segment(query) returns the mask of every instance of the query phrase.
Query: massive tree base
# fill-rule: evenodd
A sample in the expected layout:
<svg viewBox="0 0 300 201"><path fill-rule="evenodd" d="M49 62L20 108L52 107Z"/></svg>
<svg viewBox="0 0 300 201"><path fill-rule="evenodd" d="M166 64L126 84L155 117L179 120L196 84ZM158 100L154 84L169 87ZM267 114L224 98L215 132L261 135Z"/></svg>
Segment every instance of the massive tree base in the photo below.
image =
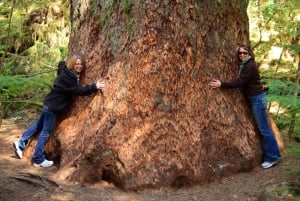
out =
<svg viewBox="0 0 300 201"><path fill-rule="evenodd" d="M78 98L70 111L59 124L48 144L46 150L49 158L56 160L61 166L56 176L63 180L77 181L81 183L91 183L107 180L124 189L155 188L162 186L179 186L207 183L238 172L250 170L261 162L262 155L260 141L247 101L238 90L211 90L207 83L214 78L225 79L235 79L237 72L234 50L239 44L248 42L248 21L245 1L234 0L226 1L176 1L172 0L118 1L72 1L72 22L73 28L69 48L69 55L81 54L87 57L87 69L82 83L89 83L98 79L106 79L106 86L103 92L87 98Z"/></svg>

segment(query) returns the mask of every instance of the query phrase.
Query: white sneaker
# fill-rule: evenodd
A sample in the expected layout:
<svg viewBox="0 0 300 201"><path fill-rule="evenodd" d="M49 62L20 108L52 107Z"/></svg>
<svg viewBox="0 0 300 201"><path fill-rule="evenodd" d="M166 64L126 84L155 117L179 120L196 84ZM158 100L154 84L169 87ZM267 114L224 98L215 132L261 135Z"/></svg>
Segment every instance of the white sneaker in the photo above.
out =
<svg viewBox="0 0 300 201"><path fill-rule="evenodd" d="M271 167L278 163L280 160L275 160L277 161L269 162L265 162L261 164L262 168L266 169Z"/></svg>
<svg viewBox="0 0 300 201"><path fill-rule="evenodd" d="M13 146L15 149L15 154L17 157L17 158L21 159L23 156L23 152L20 148L19 145L19 141L15 141L13 144Z"/></svg>
<svg viewBox="0 0 300 201"><path fill-rule="evenodd" d="M42 163L38 164L37 163L33 163L33 166L38 167L42 167L47 168L45 167L50 167L55 163L52 161L48 161L46 158Z"/></svg>

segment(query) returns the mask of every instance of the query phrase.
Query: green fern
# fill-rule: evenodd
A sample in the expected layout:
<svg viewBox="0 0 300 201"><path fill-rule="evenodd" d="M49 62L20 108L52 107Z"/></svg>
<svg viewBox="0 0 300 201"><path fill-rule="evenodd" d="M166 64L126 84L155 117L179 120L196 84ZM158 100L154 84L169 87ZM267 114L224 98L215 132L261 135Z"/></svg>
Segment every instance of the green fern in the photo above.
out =
<svg viewBox="0 0 300 201"><path fill-rule="evenodd" d="M42 104L43 97L49 92L50 88L50 84L51 80L47 79L45 76L41 77L29 77L17 75L18 76L0 76L0 92L2 99L2 103L4 118L10 114L14 117L13 113L27 107L34 107L37 111Z"/></svg>

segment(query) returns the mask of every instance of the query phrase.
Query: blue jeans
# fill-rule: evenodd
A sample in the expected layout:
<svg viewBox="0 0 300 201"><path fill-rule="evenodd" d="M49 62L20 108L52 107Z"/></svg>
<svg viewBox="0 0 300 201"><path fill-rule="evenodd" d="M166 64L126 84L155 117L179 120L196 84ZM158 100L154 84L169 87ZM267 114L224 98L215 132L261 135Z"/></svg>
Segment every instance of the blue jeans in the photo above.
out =
<svg viewBox="0 0 300 201"><path fill-rule="evenodd" d="M27 145L29 140L37 133L35 132L41 131L39 136L37 140L37 142L33 156L33 162L39 164L45 160L44 149L45 146L53 129L56 122L56 116L54 112L46 106L45 105L39 119L26 130L19 141L19 145L22 150L25 149L26 145Z"/></svg>
<svg viewBox="0 0 300 201"><path fill-rule="evenodd" d="M264 154L264 162L272 162L278 160L281 156L278 145L272 130L269 124L266 108L267 104L265 98L266 100L266 95L267 94L263 93L262 94L255 96L253 96L249 98L253 114L257 124L259 130L262 136L262 143Z"/></svg>

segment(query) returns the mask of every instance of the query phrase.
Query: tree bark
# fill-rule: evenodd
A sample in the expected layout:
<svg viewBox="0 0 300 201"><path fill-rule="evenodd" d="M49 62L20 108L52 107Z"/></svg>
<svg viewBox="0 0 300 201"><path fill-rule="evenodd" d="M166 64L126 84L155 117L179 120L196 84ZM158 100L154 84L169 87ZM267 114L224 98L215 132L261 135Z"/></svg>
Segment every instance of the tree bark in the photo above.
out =
<svg viewBox="0 0 300 201"><path fill-rule="evenodd" d="M106 79L106 86L104 92L87 98L78 98L70 111L60 123L47 146L47 154L60 163L60 169L56 175L59 179L90 183L106 180L126 189L136 189L148 187L177 186L207 183L244 170L249 170L260 162L261 156L260 140L248 103L239 90L213 90L208 87L208 82L214 78L225 80L235 79L237 72L237 62L235 56L235 50L239 44L249 43L247 8L246 1L234 0L223 1L148 0L141 1L123 0L104 1L72 0L72 31L69 47L69 55L80 54L85 56L87 67L83 80L83 84L100 79Z"/></svg>
<svg viewBox="0 0 300 201"><path fill-rule="evenodd" d="M12 0L12 5L9 16L9 21L7 33L7 39L5 45L5 49L4 53L1 58L0 61L0 73L4 72L3 71L2 63L3 59L5 59L7 55L9 47L11 40L10 36L12 19L13 12L15 5L15 0Z"/></svg>
<svg viewBox="0 0 300 201"><path fill-rule="evenodd" d="M0 92L0 126L1 128L3 117L2 104L2 97Z"/></svg>
<svg viewBox="0 0 300 201"><path fill-rule="evenodd" d="M296 103L298 96L298 91L300 80L300 53L298 53L298 65L295 81L296 88L295 86L294 98L295 97L293 101L296 106L295 102ZM295 131L296 122L297 116L296 118L297 114L298 113L294 112L291 115L291 119L289 127L288 132L289 139L291 139L293 134ZM297 37L297 41L299 41L300 37Z"/></svg>

